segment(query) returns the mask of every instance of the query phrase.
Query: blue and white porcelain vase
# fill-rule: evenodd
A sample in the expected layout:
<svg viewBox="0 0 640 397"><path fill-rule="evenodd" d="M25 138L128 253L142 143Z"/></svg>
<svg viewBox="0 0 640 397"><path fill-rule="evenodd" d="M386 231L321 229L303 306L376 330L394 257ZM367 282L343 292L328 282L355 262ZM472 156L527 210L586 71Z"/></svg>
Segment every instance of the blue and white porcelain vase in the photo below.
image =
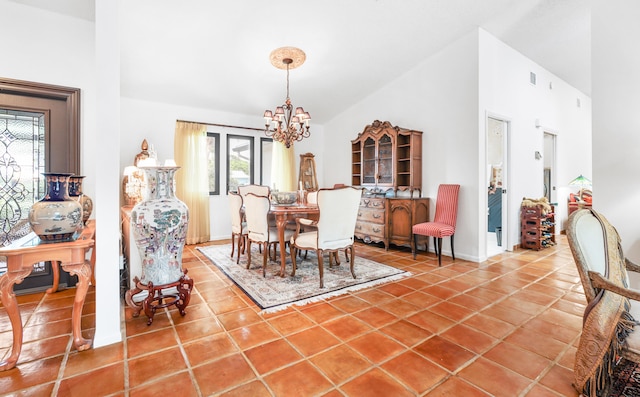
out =
<svg viewBox="0 0 640 397"><path fill-rule="evenodd" d="M72 173L52 173L48 172L42 174L45 176L46 190L45 196L39 201L33 204L29 212L29 222L36 235L44 242L56 242L72 240L74 235L82 226L82 210L81 205L78 201L71 199L68 193L69 179Z"/></svg>
<svg viewBox="0 0 640 397"><path fill-rule="evenodd" d="M174 174L180 167L143 166L139 168L145 172L146 180L146 193L143 200L134 206L131 213L131 228L142 262L142 272L139 282L143 284L164 285L178 281L183 274L182 265L182 254L186 238L189 216L188 207L174 195Z"/></svg>
<svg viewBox="0 0 640 397"><path fill-rule="evenodd" d="M82 183L85 176L72 175L69 179L69 196L80 203L82 208L82 216L83 224L85 225L90 217L93 207L92 199L83 192L82 187Z"/></svg>

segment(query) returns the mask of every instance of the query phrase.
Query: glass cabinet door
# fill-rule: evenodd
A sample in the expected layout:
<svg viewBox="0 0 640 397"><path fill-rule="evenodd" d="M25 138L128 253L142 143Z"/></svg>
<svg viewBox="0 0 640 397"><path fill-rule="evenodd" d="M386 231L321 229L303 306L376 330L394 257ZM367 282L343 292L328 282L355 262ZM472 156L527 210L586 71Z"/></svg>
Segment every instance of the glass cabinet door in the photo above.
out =
<svg viewBox="0 0 640 397"><path fill-rule="evenodd" d="M369 137L364 142L362 149L362 184L376 184L376 143L373 138Z"/></svg>
<svg viewBox="0 0 640 397"><path fill-rule="evenodd" d="M393 149L392 138L387 134L383 134L378 141L377 156L378 160L377 181L378 184L387 185L393 185Z"/></svg>

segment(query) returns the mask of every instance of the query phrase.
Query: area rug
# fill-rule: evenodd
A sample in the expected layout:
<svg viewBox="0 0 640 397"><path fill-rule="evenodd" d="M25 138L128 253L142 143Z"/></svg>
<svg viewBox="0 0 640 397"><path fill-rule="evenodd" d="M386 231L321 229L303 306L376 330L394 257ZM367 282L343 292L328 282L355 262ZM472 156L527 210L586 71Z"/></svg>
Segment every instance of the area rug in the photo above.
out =
<svg viewBox="0 0 640 397"><path fill-rule="evenodd" d="M640 364L627 360L623 358L614 369L613 378L614 380L609 393L608 397L640 397Z"/></svg>
<svg viewBox="0 0 640 397"><path fill-rule="evenodd" d="M355 268L356 280L351 276L349 263L345 261L344 255L341 251L341 265L329 268L327 255L324 259L324 288L319 288L319 278L317 258L314 252L309 251L306 259L298 258L296 275L291 278L291 258L287 255L286 274L284 278L279 277L280 265L279 253L276 262L268 260L266 278L262 274L262 256L256 245L252 246L251 269L246 269L247 259L246 255L241 255L239 265L230 256L231 246L227 244L198 247L198 249L218 267L262 309L264 313L274 312L285 308L291 305L302 305L376 285L400 279L411 274L399 269L357 256L356 250Z"/></svg>

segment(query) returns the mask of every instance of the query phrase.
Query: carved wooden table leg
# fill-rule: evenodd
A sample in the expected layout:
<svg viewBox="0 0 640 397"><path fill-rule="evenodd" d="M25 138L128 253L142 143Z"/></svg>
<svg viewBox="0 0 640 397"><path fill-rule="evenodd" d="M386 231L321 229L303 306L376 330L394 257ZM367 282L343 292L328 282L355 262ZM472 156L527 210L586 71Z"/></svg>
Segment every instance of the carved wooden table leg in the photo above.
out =
<svg viewBox="0 0 640 397"><path fill-rule="evenodd" d="M276 222L278 233L279 244L281 259L281 264L280 277L285 277L286 259L286 251L285 230L287 219L286 215L281 213L276 213Z"/></svg>
<svg viewBox="0 0 640 397"><path fill-rule="evenodd" d="M78 351L83 351L89 349L92 344L92 340L87 340L82 337L81 321L82 311L91 277L91 267L89 262L85 261L84 263L78 264L63 264L61 267L72 275L78 275L78 281L76 284L76 292L73 305L72 314L72 328L74 345Z"/></svg>
<svg viewBox="0 0 640 397"><path fill-rule="evenodd" d="M0 299L8 314L12 326L13 338L12 350L10 356L4 361L0 362L0 371L8 370L15 367L22 348L23 336L23 329L19 309L15 295L13 292L13 285L22 282L31 272L33 268L29 268L16 272L11 272L3 274L0 278Z"/></svg>
<svg viewBox="0 0 640 397"><path fill-rule="evenodd" d="M52 287L46 290L46 293L50 294L58 291L59 282L60 276L60 262L56 261L51 261L51 267L53 274L53 282Z"/></svg>

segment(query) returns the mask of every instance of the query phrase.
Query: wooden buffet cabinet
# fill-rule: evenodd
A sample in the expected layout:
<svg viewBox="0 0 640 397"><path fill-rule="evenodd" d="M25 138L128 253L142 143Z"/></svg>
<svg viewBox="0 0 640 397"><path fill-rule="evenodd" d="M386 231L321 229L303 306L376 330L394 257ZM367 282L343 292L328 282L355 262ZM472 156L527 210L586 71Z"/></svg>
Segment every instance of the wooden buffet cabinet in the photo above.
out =
<svg viewBox="0 0 640 397"><path fill-rule="evenodd" d="M429 220L429 198L420 197L422 180L422 132L393 126L387 121L383 122L376 120L368 126L352 142L352 185L365 188L359 211L355 232L355 236L365 242L382 242L388 250L389 244L411 246L412 225Z"/></svg>

